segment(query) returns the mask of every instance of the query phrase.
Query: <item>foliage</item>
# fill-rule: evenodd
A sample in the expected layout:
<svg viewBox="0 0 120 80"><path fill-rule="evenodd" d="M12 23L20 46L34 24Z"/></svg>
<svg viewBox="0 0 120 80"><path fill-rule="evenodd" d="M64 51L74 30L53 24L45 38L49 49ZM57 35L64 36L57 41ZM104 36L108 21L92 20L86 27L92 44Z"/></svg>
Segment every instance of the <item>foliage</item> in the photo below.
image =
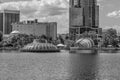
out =
<svg viewBox="0 0 120 80"><path fill-rule="evenodd" d="M60 41L60 43L64 44L64 40L60 34L58 38Z"/></svg>
<svg viewBox="0 0 120 80"><path fill-rule="evenodd" d="M49 42L47 43L52 43L53 40L52 37L49 36L49 37L45 35L41 35L40 38L39 36L40 42L44 43Z"/></svg>
<svg viewBox="0 0 120 80"><path fill-rule="evenodd" d="M15 47L22 47L27 44L30 43L32 43L35 38L36 38L36 36L24 34L18 34L16 35L10 35L10 36L7 40L3 40L2 42L3 46L5 46L10 47L8 46Z"/></svg>
<svg viewBox="0 0 120 80"><path fill-rule="evenodd" d="M91 31L87 32L88 31L85 32L78 36L80 37L77 38L89 38L93 39L93 40L97 38L96 32L95 31Z"/></svg>
<svg viewBox="0 0 120 80"><path fill-rule="evenodd" d="M14 35L10 35L7 39L2 41L0 44L1 45L4 47L12 47L19 48L23 47L23 46L33 42L34 39L40 39L38 40L42 43L47 43L45 42L51 43L52 42L52 38L50 37L45 36L47 35L37 36L33 35L21 34L12 34Z"/></svg>
<svg viewBox="0 0 120 80"><path fill-rule="evenodd" d="M117 47L118 43L116 37L117 39L117 31L115 29L111 28L107 30L103 35L103 46L106 47L109 45L112 45L113 47Z"/></svg>
<svg viewBox="0 0 120 80"><path fill-rule="evenodd" d="M83 38L91 38L94 42L96 46L98 43L97 39L97 35L95 31L91 31L87 32L87 31L78 36L78 39Z"/></svg>
<svg viewBox="0 0 120 80"><path fill-rule="evenodd" d="M43 39L47 39L47 36L43 34L44 35L41 35L42 40Z"/></svg>

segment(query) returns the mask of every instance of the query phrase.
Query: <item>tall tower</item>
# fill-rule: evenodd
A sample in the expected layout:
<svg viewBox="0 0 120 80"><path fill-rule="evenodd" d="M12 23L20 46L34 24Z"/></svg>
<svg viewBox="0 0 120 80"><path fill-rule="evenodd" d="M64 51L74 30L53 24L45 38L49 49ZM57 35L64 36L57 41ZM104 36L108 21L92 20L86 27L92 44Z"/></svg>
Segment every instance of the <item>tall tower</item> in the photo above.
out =
<svg viewBox="0 0 120 80"><path fill-rule="evenodd" d="M97 1L95 0L70 0L69 16L69 32L70 36L71 36L75 37L77 34L81 34L85 32L86 31L96 31L98 34L99 24L99 6L97 5Z"/></svg>

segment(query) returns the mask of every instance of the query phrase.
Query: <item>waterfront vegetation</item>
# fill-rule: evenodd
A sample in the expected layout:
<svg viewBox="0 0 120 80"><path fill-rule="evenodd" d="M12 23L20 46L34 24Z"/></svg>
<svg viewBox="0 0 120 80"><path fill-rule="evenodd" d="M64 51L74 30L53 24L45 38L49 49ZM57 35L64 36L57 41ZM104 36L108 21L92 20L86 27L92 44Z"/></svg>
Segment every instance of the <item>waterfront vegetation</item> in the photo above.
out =
<svg viewBox="0 0 120 80"><path fill-rule="evenodd" d="M50 38L49 40L45 35L39 36L32 35L22 34L11 34L13 35L8 35L10 36L6 39L4 39L0 42L0 46L3 47L7 47L20 48L28 44L33 42L34 39L39 39L40 41L40 42L44 43L48 41L50 42Z"/></svg>
<svg viewBox="0 0 120 80"><path fill-rule="evenodd" d="M98 45L98 39L97 41L98 36L97 38L97 33L95 31L91 31L87 32L87 31L79 35L78 36L77 40L81 38L90 38L94 41L95 45Z"/></svg>
<svg viewBox="0 0 120 80"><path fill-rule="evenodd" d="M119 47L118 43L119 45L119 40L117 35L117 31L114 29L111 28L109 29L105 32L104 32L103 36L102 40L103 38L103 43L102 46L104 47L108 47L106 46L110 45L114 47Z"/></svg>
<svg viewBox="0 0 120 80"><path fill-rule="evenodd" d="M45 35L38 36L34 35L20 34L10 34L9 37L4 39L3 36L2 32L0 32L0 47L3 48L19 49L30 43L32 43L34 39L38 39L41 43L51 43L55 45L62 44L66 45L66 48L69 49L72 45L73 47L76 41L77 40L81 38L90 38L94 41L95 45L99 45L98 42L98 35L97 37L96 32L92 31L88 31L90 32L84 32L83 34L79 35L77 35L77 39L75 40L70 40L69 36L67 35L64 39L61 35L59 36L58 36L56 40L53 40L52 37L48 37ZM102 35L100 42L101 43L101 47L108 47L110 45L113 47L119 47L119 40L117 35L117 31L116 30L111 28L111 29L106 30Z"/></svg>
<svg viewBox="0 0 120 80"><path fill-rule="evenodd" d="M32 43L34 39L38 39L40 41L38 42L45 43L51 43L55 45L60 44L60 43L65 44L66 43L68 47L69 46L70 48L71 44L70 46L71 43L70 40L66 39L68 40L65 41L61 36L57 37L57 40L54 40L50 37L48 37L45 35L38 36L34 35L20 34L11 34L6 38L3 39L2 32L0 35L0 41L1 39L0 44L0 48L3 49L19 49L30 43Z"/></svg>
<svg viewBox="0 0 120 80"><path fill-rule="evenodd" d="M110 47L114 48L119 47L120 39L118 35L117 36L117 31L115 29L111 28L109 29L108 29L104 32L102 33L101 37L100 37L95 34L97 33L93 31L85 32L77 37L79 38L77 39L82 38L90 38L94 41L95 45L98 45L104 48ZM100 44L99 45L99 43L100 43Z"/></svg>

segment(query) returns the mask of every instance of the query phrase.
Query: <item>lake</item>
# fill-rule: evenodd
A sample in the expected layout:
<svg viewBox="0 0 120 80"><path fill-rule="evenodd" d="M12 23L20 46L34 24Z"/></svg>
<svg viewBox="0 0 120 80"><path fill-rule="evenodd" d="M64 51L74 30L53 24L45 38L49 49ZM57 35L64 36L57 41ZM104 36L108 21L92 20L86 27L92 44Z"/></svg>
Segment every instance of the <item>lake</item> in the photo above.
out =
<svg viewBox="0 0 120 80"><path fill-rule="evenodd" d="M4 52L0 52L0 80L120 80L120 76L119 78L120 72L120 53L100 53L93 55L87 55L81 54L69 53L69 51L62 51L59 53L24 53L13 51L2 51Z"/></svg>

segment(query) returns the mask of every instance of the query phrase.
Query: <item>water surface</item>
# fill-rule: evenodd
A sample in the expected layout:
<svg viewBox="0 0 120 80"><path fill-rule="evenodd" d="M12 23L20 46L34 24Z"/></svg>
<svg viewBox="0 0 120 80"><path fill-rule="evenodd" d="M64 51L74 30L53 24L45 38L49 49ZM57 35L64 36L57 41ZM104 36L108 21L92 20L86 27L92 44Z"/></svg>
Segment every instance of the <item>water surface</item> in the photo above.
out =
<svg viewBox="0 0 120 80"><path fill-rule="evenodd" d="M14 52L0 52L0 80L120 80L120 76L119 78L120 72L120 53L101 53L94 55L73 54L71 54L67 51L63 51L59 53L24 53L16 52L12 51Z"/></svg>

